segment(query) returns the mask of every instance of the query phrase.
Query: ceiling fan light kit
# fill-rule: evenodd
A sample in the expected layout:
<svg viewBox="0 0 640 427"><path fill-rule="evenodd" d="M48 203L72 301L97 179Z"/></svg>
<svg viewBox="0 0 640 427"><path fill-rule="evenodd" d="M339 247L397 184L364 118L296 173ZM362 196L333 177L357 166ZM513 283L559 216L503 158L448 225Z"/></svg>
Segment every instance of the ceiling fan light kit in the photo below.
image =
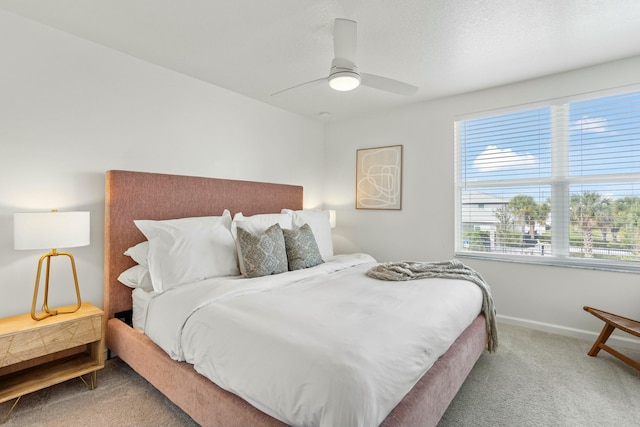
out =
<svg viewBox="0 0 640 427"><path fill-rule="evenodd" d="M328 80L329 85L332 89L340 91L349 91L358 87L361 82L361 78L358 72L357 66L348 60L341 58L334 58L331 65L330 73Z"/></svg>
<svg viewBox="0 0 640 427"><path fill-rule="evenodd" d="M357 73L350 71L342 71L332 74L329 78L329 86L333 89L339 91L349 91L354 89L359 86L361 81L360 77Z"/></svg>

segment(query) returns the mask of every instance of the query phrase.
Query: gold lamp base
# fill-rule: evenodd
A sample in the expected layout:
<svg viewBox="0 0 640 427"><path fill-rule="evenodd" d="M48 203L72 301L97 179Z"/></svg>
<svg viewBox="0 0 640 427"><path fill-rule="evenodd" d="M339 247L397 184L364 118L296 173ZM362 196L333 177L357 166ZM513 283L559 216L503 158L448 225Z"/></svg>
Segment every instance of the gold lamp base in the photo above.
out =
<svg viewBox="0 0 640 427"><path fill-rule="evenodd" d="M52 249L52 251L41 256L38 263L38 269L36 277L31 312L31 318L37 321L59 314L75 313L81 306L81 300L77 276L74 258L69 252L59 252L55 249ZM77 305L75 309L62 311L58 309L50 309L48 306L48 294L49 288L50 266L51 257L60 255L64 255L68 257L70 261L74 280L77 299ZM39 285L43 261L46 257L46 270L45 281L44 300L43 307L44 315L38 317L36 314L36 308L38 296Z"/></svg>

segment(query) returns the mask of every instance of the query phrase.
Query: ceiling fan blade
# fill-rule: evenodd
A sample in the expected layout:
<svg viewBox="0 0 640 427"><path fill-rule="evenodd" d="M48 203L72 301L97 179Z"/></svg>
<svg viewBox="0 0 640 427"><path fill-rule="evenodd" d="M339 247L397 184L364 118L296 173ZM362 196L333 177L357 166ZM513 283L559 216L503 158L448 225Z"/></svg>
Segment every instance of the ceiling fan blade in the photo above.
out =
<svg viewBox="0 0 640 427"><path fill-rule="evenodd" d="M325 84L328 80L326 76L322 78L318 79L299 84L282 90L276 92L271 94L271 96L278 96L286 92L305 86L314 86L320 83L325 82Z"/></svg>
<svg viewBox="0 0 640 427"><path fill-rule="evenodd" d="M418 90L418 87L402 82L388 78L365 73L360 73L361 79L361 85L362 85L389 92L401 95L408 96L415 94Z"/></svg>
<svg viewBox="0 0 640 427"><path fill-rule="evenodd" d="M335 58L342 58L347 60L354 64L356 63L357 29L357 23L354 21L346 19L337 18L334 22L334 54Z"/></svg>

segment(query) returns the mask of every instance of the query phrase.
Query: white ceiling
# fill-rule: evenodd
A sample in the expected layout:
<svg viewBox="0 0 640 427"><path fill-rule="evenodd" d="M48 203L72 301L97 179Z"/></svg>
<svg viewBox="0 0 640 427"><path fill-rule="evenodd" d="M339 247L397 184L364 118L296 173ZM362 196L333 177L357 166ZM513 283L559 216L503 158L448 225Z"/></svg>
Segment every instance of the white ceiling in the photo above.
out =
<svg viewBox="0 0 640 427"><path fill-rule="evenodd" d="M1 8L147 61L293 112L324 120L341 120L392 107L542 76L640 54L640 0L154 0L0 0ZM327 76L333 55L333 22L335 18L348 18L358 22L358 65L361 71L393 78L419 87L418 93L410 97L398 96L362 86L351 92L335 92L326 85L301 88L273 98L272 93L303 82ZM318 116L322 112L331 113L328 118Z"/></svg>

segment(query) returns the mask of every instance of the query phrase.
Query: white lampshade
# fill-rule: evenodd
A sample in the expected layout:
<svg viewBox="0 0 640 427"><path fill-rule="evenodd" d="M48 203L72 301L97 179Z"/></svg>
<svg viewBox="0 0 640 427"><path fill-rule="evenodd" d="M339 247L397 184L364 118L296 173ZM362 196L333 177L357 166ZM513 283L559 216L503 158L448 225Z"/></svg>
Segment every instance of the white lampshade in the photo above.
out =
<svg viewBox="0 0 640 427"><path fill-rule="evenodd" d="M329 210L329 216L330 226L331 228L335 228L336 226L336 211L334 210Z"/></svg>
<svg viewBox="0 0 640 427"><path fill-rule="evenodd" d="M62 212L53 211L49 212L14 213L14 249L19 250L69 248L90 245L90 212Z"/></svg>

